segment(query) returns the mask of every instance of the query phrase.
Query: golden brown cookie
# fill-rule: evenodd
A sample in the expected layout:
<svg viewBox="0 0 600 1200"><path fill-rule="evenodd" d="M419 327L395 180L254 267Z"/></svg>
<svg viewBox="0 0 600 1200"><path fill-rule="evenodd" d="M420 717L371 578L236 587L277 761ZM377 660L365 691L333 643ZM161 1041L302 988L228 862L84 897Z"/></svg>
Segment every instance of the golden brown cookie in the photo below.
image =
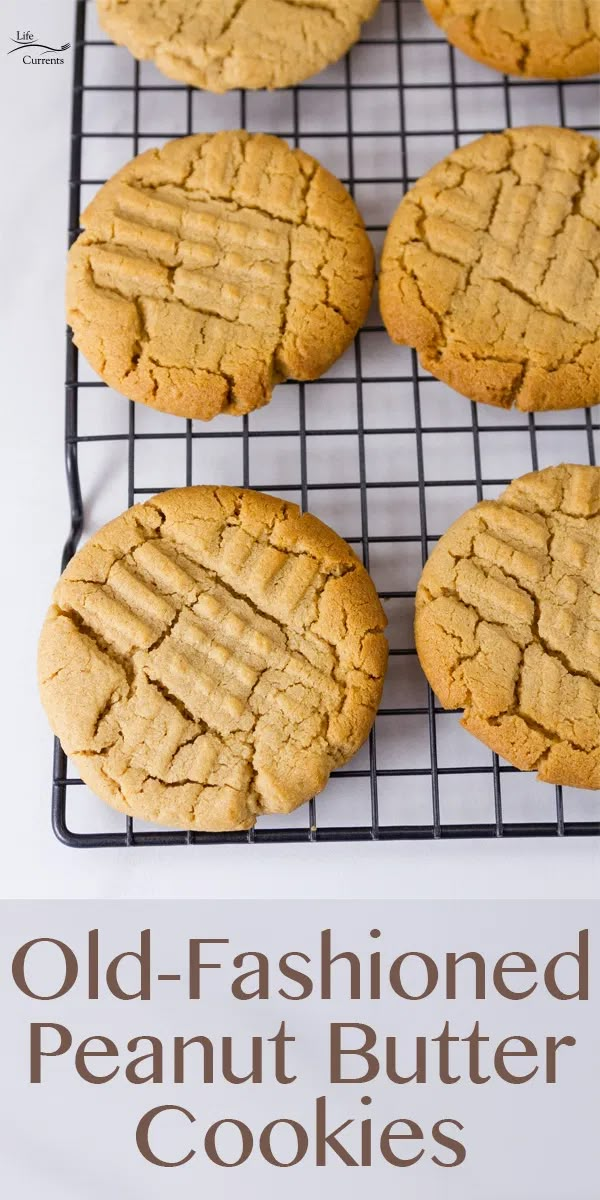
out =
<svg viewBox="0 0 600 1200"><path fill-rule="evenodd" d="M429 682L445 708L464 707L463 726L520 770L537 769L540 780L579 787L600 788L600 467L563 465L534 472L512 482L497 501L482 501L458 519L442 537L425 565L417 590L415 628L417 653Z"/></svg>
<svg viewBox="0 0 600 1200"><path fill-rule="evenodd" d="M312 158L276 137L240 132L187 137L141 154L106 183L82 215L84 230L69 252L67 279L67 313L77 345L106 382L129 398L183 417L209 419L219 413L244 414L269 402L274 384L291 377L304 380L320 377L347 348L367 315L373 283L373 252L360 215L344 186Z"/></svg>
<svg viewBox="0 0 600 1200"><path fill-rule="evenodd" d="M600 399L600 181L598 144L593 138L563 128L531 127L490 134L458 150L429 171L403 199L390 224L383 249L380 279L380 307L391 339L415 347L424 368L472 400L527 411L595 405Z"/></svg>
<svg viewBox="0 0 600 1200"><path fill-rule="evenodd" d="M387 658L386 619L370 577L346 542L312 515L301 515L297 506L261 493L236 488L203 486L169 491L125 512L98 532L71 561L57 585L39 644L39 675L42 700L52 727L83 778L103 800L129 815L182 828L216 831L251 828L258 814L290 812L324 787L332 769L345 763L367 737L379 703Z"/></svg>
<svg viewBox="0 0 600 1200"><path fill-rule="evenodd" d="M600 70L600 0L424 0L425 6L452 44L479 62L505 73L533 77L562 78L592 74Z"/></svg>
<svg viewBox="0 0 600 1200"><path fill-rule="evenodd" d="M338 60L360 36L361 24L372 16L379 0L330 0L329 4L313 4L306 0L98 0L98 12L101 25L113 41L128 48L137 59L152 59L166 76L219 93L235 88L282 88L298 83Z"/></svg>

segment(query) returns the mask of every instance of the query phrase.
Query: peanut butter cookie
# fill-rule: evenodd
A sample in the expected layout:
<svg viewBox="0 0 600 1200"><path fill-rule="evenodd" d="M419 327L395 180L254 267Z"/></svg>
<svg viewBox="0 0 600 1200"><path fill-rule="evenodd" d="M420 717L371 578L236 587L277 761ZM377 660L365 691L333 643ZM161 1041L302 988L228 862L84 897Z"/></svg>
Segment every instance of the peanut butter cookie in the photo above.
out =
<svg viewBox="0 0 600 1200"><path fill-rule="evenodd" d="M600 468L562 464L515 479L497 501L483 501L459 518L441 538L424 568L417 591L415 628L417 651L428 681L446 708L464 707L463 726L520 770L536 769L542 781L586 788L600 788Z"/></svg>
<svg viewBox="0 0 600 1200"><path fill-rule="evenodd" d="M39 675L42 700L52 727L87 784L110 805L130 815L182 828L213 831L249 829L260 813L288 813L324 787L333 768L344 764L368 736L380 698L387 658L386 619L370 577L345 541L315 518L271 496L242 489L203 486L169 491L129 510L99 531L73 558L58 583L39 643Z"/></svg>
<svg viewBox="0 0 600 1200"><path fill-rule="evenodd" d="M361 24L372 16L379 0L330 0L329 4L313 4L308 0L135 0L97 0L100 23L113 41L128 48L137 59L152 59L165 75L192 85L219 93L235 88L282 88L300 82L339 59L360 36Z"/></svg>
<svg viewBox="0 0 600 1200"><path fill-rule="evenodd" d="M426 174L403 199L392 220L385 239L380 276L380 303L384 321L392 340L416 347L423 367L472 400L529 411L595 405L600 399L600 183L598 143L592 138L563 128L529 127L490 134L456 151Z"/></svg>
<svg viewBox="0 0 600 1200"><path fill-rule="evenodd" d="M424 0L427 10L455 46L479 62L505 73L533 77L562 78L591 74L600 70L600 0Z"/></svg>
<svg viewBox="0 0 600 1200"><path fill-rule="evenodd" d="M127 397L180 416L209 419L219 413L244 414L269 402L273 386L286 378L313 379L324 373L349 345L367 315L373 281L373 252L360 215L344 186L311 157L273 136L230 132L182 138L141 154L104 185L82 216L84 230L69 252L67 280L67 313L77 345L104 380Z"/></svg>

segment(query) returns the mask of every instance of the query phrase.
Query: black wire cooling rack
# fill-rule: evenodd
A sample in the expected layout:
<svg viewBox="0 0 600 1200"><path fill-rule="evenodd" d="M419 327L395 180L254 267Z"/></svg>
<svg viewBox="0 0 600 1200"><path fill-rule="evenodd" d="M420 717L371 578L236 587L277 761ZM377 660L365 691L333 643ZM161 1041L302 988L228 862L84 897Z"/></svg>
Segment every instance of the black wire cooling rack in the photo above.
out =
<svg viewBox="0 0 600 1200"><path fill-rule="evenodd" d="M477 408L421 371L415 354L390 345L376 312L338 367L318 384L282 384L269 408L248 417L203 425L150 413L118 398L114 426L103 420L90 429L104 385L89 373L68 335L66 363L66 467L72 519L62 566L72 557L84 528L88 490L81 448L125 455L126 496L114 512L168 486L205 482L234 482L291 497L337 526L371 569L390 619L390 669L380 713L367 746L345 771L335 772L324 794L287 818L261 818L255 831L219 835L162 830L111 813L73 776L58 741L54 752L53 827L60 840L73 847L538 836L600 834L599 794L556 790L514 770L460 731L457 715L442 712L420 674L412 641L411 618L415 579L436 538L459 512L484 496L496 495L511 477L561 459L594 462L598 429L590 411L526 416ZM76 0L69 221L70 240L77 236L80 210L103 180L88 152L102 146L106 174L148 145L203 129L242 127L272 131L312 152L340 175L360 205L373 241L380 245L389 218L407 187L443 154L492 128L535 123L563 124L598 133L600 98L597 81L533 82L499 76L456 53L426 17L419 0L382 0L378 15L346 58L315 79L281 93L235 93L216 98L169 81L101 37L90 0ZM140 460L153 450L155 470L181 450L176 478L140 480ZM224 480L213 478L217 447L230 472ZM157 118L146 117L151 96ZM105 165L114 149L118 162Z"/></svg>

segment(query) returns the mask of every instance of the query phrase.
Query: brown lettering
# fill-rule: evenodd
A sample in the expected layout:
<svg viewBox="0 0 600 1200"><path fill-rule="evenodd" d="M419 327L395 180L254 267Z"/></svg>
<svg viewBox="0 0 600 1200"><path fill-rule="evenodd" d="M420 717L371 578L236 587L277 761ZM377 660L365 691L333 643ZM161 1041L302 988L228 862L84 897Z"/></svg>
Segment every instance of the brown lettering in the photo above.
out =
<svg viewBox="0 0 600 1200"><path fill-rule="evenodd" d="M175 1161L168 1161L160 1158L151 1150L149 1142L149 1133L154 1120L160 1115L166 1112L177 1112L183 1114L190 1123L195 1123L195 1117L187 1109L174 1105L164 1105L152 1109L141 1118L136 1131L136 1144L139 1151L146 1160L153 1165L168 1168L181 1166L188 1162L194 1157L196 1152L192 1150L184 1157Z"/></svg>
<svg viewBox="0 0 600 1200"><path fill-rule="evenodd" d="M221 963L206 963L201 961L201 948L206 945L229 944L229 939L191 939L189 943L189 997L192 1001L201 999L201 970L220 969Z"/></svg>
<svg viewBox="0 0 600 1200"><path fill-rule="evenodd" d="M84 1081L93 1084L102 1084L111 1080L119 1073L118 1064L110 1073L103 1075L97 1075L91 1072L87 1065L87 1058L106 1057L118 1057L118 1049L115 1043L110 1039L100 1035L93 1035L83 1040L77 1049L75 1056L75 1063L76 1071ZM90 1048L90 1043L99 1042L103 1048L95 1050Z"/></svg>
<svg viewBox="0 0 600 1200"><path fill-rule="evenodd" d="M341 952L332 957L332 944L331 929L322 930L321 937L321 952L322 978L321 995L322 999L332 999L332 988L331 969L334 963L344 961L350 965L350 999L360 999L361 991L361 973L360 960L356 954L349 952Z"/></svg>
<svg viewBox="0 0 600 1200"><path fill-rule="evenodd" d="M517 951L504 954L495 965L493 975L494 985L497 991L501 996L510 1000L519 1000L529 997L538 987L537 981L533 982L530 987L520 991L516 991L506 983L505 976L509 974L535 973L536 969L535 963L529 955ZM508 965L511 959L518 959L521 964L512 966Z"/></svg>
<svg viewBox="0 0 600 1200"><path fill-rule="evenodd" d="M437 986L439 975L436 963L430 956L417 952L408 952L395 959L390 968L390 983L395 993L402 998L408 1000L421 1000L431 995ZM402 982L402 968L409 959L416 959L425 965L427 979L424 988L420 993L414 994L408 992Z"/></svg>
<svg viewBox="0 0 600 1200"><path fill-rule="evenodd" d="M557 1080L556 1063L557 1050L562 1046L573 1047L576 1045L576 1039L572 1036L566 1036L560 1039L552 1037L546 1037L546 1082L554 1084Z"/></svg>
<svg viewBox="0 0 600 1200"><path fill-rule="evenodd" d="M381 1135L380 1142L381 1152L385 1160L393 1166L406 1167L416 1164L423 1156L425 1152L423 1148L415 1155L409 1158L404 1158L397 1155L390 1145L392 1141L423 1141L423 1131L417 1123L409 1119L397 1119L387 1124ZM409 1133L393 1133L395 1126L408 1126Z"/></svg>
<svg viewBox="0 0 600 1200"><path fill-rule="evenodd" d="M576 999L585 1001L589 1000L589 931L585 929L579 932L578 941L578 952L565 951L554 956L547 965L544 977L547 990L555 999L564 1000ZM556 972L558 964L566 959L572 959L577 963L578 977L577 989L570 993L563 991L556 979Z"/></svg>
<svg viewBox="0 0 600 1200"><path fill-rule="evenodd" d="M240 1000L248 1000L257 998L263 1000L269 1000L269 963L266 955L259 952L246 952L235 957L233 961L236 968L244 967L245 959L252 958L256 960L257 965L254 969L250 970L239 976L233 981L231 990L234 997ZM250 980L256 976L256 987L252 990L245 990L242 985L245 981Z"/></svg>
<svg viewBox="0 0 600 1200"><path fill-rule="evenodd" d="M506 1058L518 1057L537 1058L537 1050L535 1044L528 1038L515 1035L501 1041L495 1051L494 1060L495 1071L501 1079L508 1083L517 1085L525 1083L531 1080L539 1070L538 1065L525 1075L515 1075L508 1067L505 1062ZM520 1043L523 1048L512 1050L507 1049L511 1042Z"/></svg>
<svg viewBox="0 0 600 1200"><path fill-rule="evenodd" d="M359 1083L370 1082L379 1074L379 1062L375 1055L370 1053L376 1043L376 1035L374 1029L367 1025L359 1023L332 1023L330 1030L330 1080L332 1084L343 1083ZM342 1075L341 1062L343 1056L358 1055L367 1065L363 1074L347 1078ZM347 1030L355 1030L363 1034L363 1044L359 1047L346 1049L342 1047L343 1032Z"/></svg>
<svg viewBox="0 0 600 1200"><path fill-rule="evenodd" d="M72 1037L68 1029L62 1025L56 1024L45 1024L33 1023L30 1028L30 1083L41 1084L41 1058L59 1056L65 1054L70 1048L72 1044ZM59 1036L59 1043L57 1048L53 1050L42 1050L42 1034L43 1030L54 1030Z"/></svg>
<svg viewBox="0 0 600 1200"><path fill-rule="evenodd" d="M181 1037L176 1037L174 1041L174 1083L183 1084L185 1080L185 1050L191 1045L201 1045L203 1052L203 1068L202 1081L208 1085L214 1082L214 1056L212 1042L207 1036L196 1036L186 1040Z"/></svg>
<svg viewBox="0 0 600 1200"><path fill-rule="evenodd" d="M128 1081L137 1085L149 1082L159 1084L163 1082L163 1046L159 1038L147 1035L142 1035L129 1041L127 1047L130 1052L136 1051L142 1043L149 1043L151 1047L150 1052L133 1060L127 1065L125 1073ZM149 1060L150 1064L150 1074L141 1074L138 1068Z"/></svg>
<svg viewBox="0 0 600 1200"><path fill-rule="evenodd" d="M127 951L118 955L109 963L106 973L107 986L112 994L118 999L125 1000L140 999L144 1001L149 1001L151 997L151 968L150 955L151 937L149 928L140 933L140 952L132 951ZM118 982L118 973L120 964L128 959L136 961L140 968L140 982L138 990L130 993L124 990Z"/></svg>
<svg viewBox="0 0 600 1200"><path fill-rule="evenodd" d="M262 1156L271 1165L284 1168L297 1165L305 1156L308 1150L309 1142L307 1133L303 1126L294 1120L284 1118L280 1118L269 1123L263 1130L260 1136L259 1144ZM271 1138L274 1128L285 1125L292 1129L296 1137L297 1146L293 1158L286 1162L282 1162L274 1156L271 1145Z"/></svg>
<svg viewBox="0 0 600 1200"><path fill-rule="evenodd" d="M475 969L475 997L479 1000L485 999L486 992L485 981L485 960L480 953L472 951L457 956L453 953L446 954L446 999L457 999L456 969L458 964L468 961L473 962Z"/></svg>
<svg viewBox="0 0 600 1200"><path fill-rule="evenodd" d="M444 1133L442 1127L445 1125L452 1125L461 1132L464 1130L464 1126L456 1120L447 1118L437 1122L433 1127L432 1131L432 1135L435 1142L442 1147L448 1149L453 1153L454 1157L453 1161L447 1162L443 1161L436 1155L432 1156L432 1160L435 1164L445 1168L450 1168L461 1165L466 1160L466 1150L463 1144L455 1139L450 1137Z"/></svg>
<svg viewBox="0 0 600 1200"><path fill-rule="evenodd" d="M247 1161L253 1151L253 1136L248 1126L238 1120L225 1118L215 1123L208 1129L204 1141L205 1150L210 1161L219 1166L226 1167L237 1167ZM241 1148L239 1156L234 1162L227 1162L218 1153L216 1142L219 1129L226 1125L233 1125L241 1134Z"/></svg>
<svg viewBox="0 0 600 1200"><path fill-rule="evenodd" d="M41 1000L51 1000L59 998L67 994L75 984L78 976L78 964L76 956L69 946L63 942L52 938L39 938L30 941L20 948L15 955L12 964L12 977L19 990L30 998ZM41 995L31 990L27 982L25 972L26 963L29 952L34 947L43 944L48 944L58 947L63 957L64 967L64 975L62 984L57 991L48 995Z"/></svg>
<svg viewBox="0 0 600 1200"><path fill-rule="evenodd" d="M298 958L308 964L311 962L310 957L304 953L299 951L295 951L283 955L279 962L279 968L284 978L288 979L295 983L299 983L299 993L293 994L280 987L279 994L284 998L290 1000L301 1000L311 995L313 990L313 985L312 981L308 975L291 966L289 960L293 958Z"/></svg>

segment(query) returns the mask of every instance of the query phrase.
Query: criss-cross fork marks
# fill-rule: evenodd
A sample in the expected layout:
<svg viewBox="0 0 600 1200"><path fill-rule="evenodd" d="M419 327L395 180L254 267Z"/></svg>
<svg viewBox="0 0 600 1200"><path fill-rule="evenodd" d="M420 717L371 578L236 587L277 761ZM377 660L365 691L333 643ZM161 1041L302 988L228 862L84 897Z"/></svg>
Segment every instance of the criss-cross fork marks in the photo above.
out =
<svg viewBox="0 0 600 1200"><path fill-rule="evenodd" d="M298 638L299 650L290 649L288 634L278 622L252 608L242 595L236 596L201 566L185 560L173 544L147 542L113 567L105 584L65 584L65 592L79 617L114 649L120 659L131 658L136 676L141 673L165 690L186 712L188 719L211 727L223 739L236 732L248 736L255 727L257 717L264 711L280 710L283 722L307 719L321 703L325 710L339 707L342 691L332 678L335 666L334 652L318 638ZM263 572L266 592L282 587L289 598L295 590L297 608L312 603L324 580L314 561L289 560L282 566L277 552L261 547L249 569ZM177 575L177 593L167 591Z"/></svg>
<svg viewBox="0 0 600 1200"><path fill-rule="evenodd" d="M600 213L596 196L598 152L593 140L569 131L525 129L488 136L458 151L431 171L405 198L390 226L382 261L381 293L383 317L393 338L416 346L426 367L474 399L527 409L570 407L596 401L599 375L597 340L600 330Z"/></svg>
<svg viewBox="0 0 600 1200"><path fill-rule="evenodd" d="M71 568L57 586L54 609L47 624L48 644L42 637L43 693L65 745L86 778L119 808L146 813L156 820L202 827L248 827L258 811L287 811L324 786L332 767L346 760L372 719L380 690L380 678L370 675L370 637L380 640L383 616L377 607L372 630L366 627L350 658L344 644L348 631L343 605L332 619L332 586L354 587L345 577L367 576L351 554L326 566L312 552L285 550L233 519L223 525L199 515L167 532L158 521L156 505L142 509L148 527L121 555L112 550L108 569L98 570L99 556L92 550L80 574Z"/></svg>
<svg viewBox="0 0 600 1200"><path fill-rule="evenodd" d="M268 402L275 384L291 376L310 380L324 373L347 347L367 312L373 277L372 251L354 204L343 186L308 156L271 136L228 133L190 136L138 157L102 188L83 215L84 230L70 251L67 290L68 313L76 344L108 383L130 398L181 416L209 419L223 411L242 415Z"/></svg>
<svg viewBox="0 0 600 1200"><path fill-rule="evenodd" d="M446 706L465 706L465 726L520 767L537 766L542 776L551 780L557 754L574 756L566 782L576 782L577 764L591 786L600 787L600 516L594 511L576 516L568 511L533 511L531 504L519 505L528 488L519 493L513 484L503 501L484 502L465 515L441 541L424 572L417 597L417 639L423 663L433 685ZM563 473L574 468L549 469Z"/></svg>
<svg viewBox="0 0 600 1200"><path fill-rule="evenodd" d="M92 244L88 253L96 286L120 292L127 299L150 299L177 302L199 313L246 325L260 332L262 340L274 351L281 334L287 289L290 254L289 223L255 211L239 209L224 201L188 198L184 207L168 189L157 193L123 184L116 193L111 243Z"/></svg>

